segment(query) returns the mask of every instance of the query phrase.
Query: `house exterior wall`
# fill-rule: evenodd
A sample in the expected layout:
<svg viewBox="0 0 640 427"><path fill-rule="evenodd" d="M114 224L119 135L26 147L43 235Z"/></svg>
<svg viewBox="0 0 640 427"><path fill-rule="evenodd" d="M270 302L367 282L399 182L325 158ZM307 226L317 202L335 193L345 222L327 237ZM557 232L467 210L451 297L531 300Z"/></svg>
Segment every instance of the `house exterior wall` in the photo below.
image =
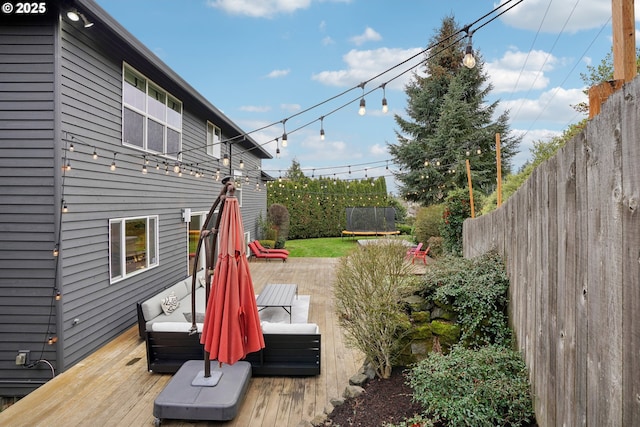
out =
<svg viewBox="0 0 640 427"><path fill-rule="evenodd" d="M55 347L41 346L49 331L55 332L56 312L52 297L56 264L52 252L55 240L57 213L55 208L56 190L55 183L57 169L54 142L55 123L54 114L54 62L55 52L53 25L0 25L0 395L22 395L52 377L47 367L28 370L22 367L16 368L15 361L18 350L32 349L31 356L56 361Z"/></svg>
<svg viewBox="0 0 640 427"><path fill-rule="evenodd" d="M0 215L0 355L0 396L23 396L52 377L48 363L29 368L15 366L17 350L30 349L32 358L45 359L57 372L65 370L134 325L136 317L135 305L189 275L188 224L183 221L182 209L208 213L222 186L215 178L216 161L206 154L207 121L222 128L222 140L237 136L232 125L191 93L189 88L132 48L127 48L104 28L87 30L55 15L45 25L0 27L0 169L2 208ZM174 160L148 155L147 174L142 173L145 152L122 144L123 88L123 66L125 62L182 102L182 177L172 171ZM158 265L118 281L110 281L109 258L109 220L153 215L158 218ZM231 147L231 166L223 167L220 161L221 177L237 170L250 177L250 183L242 182L242 213L245 229L255 236L258 215L266 216L266 188L256 192L255 185L265 152L252 150L250 141ZM189 170L207 171L201 178L190 174ZM51 252L58 241L60 253L56 259ZM51 346L47 343L49 335L58 338ZM111 161L116 161L116 170L110 170ZM57 290L62 294L59 301L54 298ZM63 203L69 211L61 213ZM230 152L225 144L221 152ZM240 169L240 158L246 167Z"/></svg>

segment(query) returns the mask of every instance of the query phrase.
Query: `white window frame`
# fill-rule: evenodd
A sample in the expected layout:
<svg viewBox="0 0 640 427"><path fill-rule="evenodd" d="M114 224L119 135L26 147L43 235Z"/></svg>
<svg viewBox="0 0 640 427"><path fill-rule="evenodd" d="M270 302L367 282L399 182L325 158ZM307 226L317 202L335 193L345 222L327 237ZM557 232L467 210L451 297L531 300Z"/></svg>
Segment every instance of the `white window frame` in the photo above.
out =
<svg viewBox="0 0 640 427"><path fill-rule="evenodd" d="M109 271L110 283L113 284L158 266L159 264L159 216L155 215L145 216L132 217L109 219ZM145 237L145 266L128 273L126 266L127 265L126 224L129 221L136 221L142 219L146 220ZM114 273L112 269L112 262L114 259L113 247L112 234L112 228L113 224L119 224L120 228L118 254L120 274L114 277ZM148 256L150 247L153 243L154 258ZM150 235L150 230L153 230L153 236ZM150 227L153 220L154 226Z"/></svg>
<svg viewBox="0 0 640 427"><path fill-rule="evenodd" d="M199 259L199 264L196 268L196 271L204 270L206 267L206 260L205 245L202 245L200 254ZM208 212L196 212L191 214L191 218L198 217L200 218L200 227L199 232L201 230L205 220ZM187 272L189 269L189 265L191 261L189 257L190 235L190 222L187 227Z"/></svg>
<svg viewBox="0 0 640 427"><path fill-rule="evenodd" d="M183 105L181 101L145 76L127 63L123 63L122 82L123 86L122 95L122 144L126 146L179 161L182 149ZM125 141L125 123L126 109L141 116L143 120L142 133L142 146ZM162 151L150 148L149 136L149 120L162 127ZM177 133L177 151L168 148L170 131ZM127 77L130 73L134 75L139 86L135 86L128 82ZM149 102L152 97L158 99L159 103ZM136 90L140 91L139 98L135 98ZM127 101L128 96L132 102Z"/></svg>
<svg viewBox="0 0 640 427"><path fill-rule="evenodd" d="M206 152L207 155L219 160L221 157L221 146L222 136L221 129L208 120L207 122L207 129Z"/></svg>

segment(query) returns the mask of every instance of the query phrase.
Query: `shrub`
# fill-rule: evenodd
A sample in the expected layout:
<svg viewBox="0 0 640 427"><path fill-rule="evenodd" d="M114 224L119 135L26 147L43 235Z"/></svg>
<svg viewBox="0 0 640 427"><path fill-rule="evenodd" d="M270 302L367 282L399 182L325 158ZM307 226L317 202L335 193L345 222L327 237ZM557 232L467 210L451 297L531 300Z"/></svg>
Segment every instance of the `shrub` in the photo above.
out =
<svg viewBox="0 0 640 427"><path fill-rule="evenodd" d="M440 257L443 253L443 238L441 237L432 237L428 239L427 244L430 248L429 256L433 258Z"/></svg>
<svg viewBox="0 0 640 427"><path fill-rule="evenodd" d="M459 256L462 255L462 239L463 223L465 219L471 217L471 211L468 191L463 189L458 189L450 192L446 199L445 206L443 213L443 221L440 228L440 234L443 238L443 246L444 252Z"/></svg>
<svg viewBox="0 0 640 427"><path fill-rule="evenodd" d="M276 241L268 239L263 239L265 240L259 240L260 244L265 248L267 249L271 249L275 248Z"/></svg>
<svg viewBox="0 0 640 427"><path fill-rule="evenodd" d="M268 222L275 231L276 232L275 237L276 242L280 241L284 241L287 239L290 221L288 209L285 206L280 204L274 203L268 208L267 217Z"/></svg>
<svg viewBox="0 0 640 427"><path fill-rule="evenodd" d="M432 205L432 206L420 208L417 213L414 226L415 228L414 233L418 242L422 242L426 245L430 238L440 236L439 228L443 220L444 205Z"/></svg>
<svg viewBox="0 0 640 427"><path fill-rule="evenodd" d="M437 353L431 353L428 357L417 364L409 373L409 382L414 392L414 399L422 404L430 418L447 425L480 427L485 426L515 426L528 425L534 416L526 367L519 354L513 350L500 346L489 346L475 350L456 347L447 356Z"/></svg>
<svg viewBox="0 0 640 427"><path fill-rule="evenodd" d="M340 324L344 331L348 344L362 352L381 378L389 378L394 363L400 355L402 340L410 327L409 319L400 302L402 298L413 293L415 289L415 277L411 272L411 265L405 261L406 247L399 242L393 241L388 243L372 244L358 248L340 260L336 275L334 290L336 310Z"/></svg>
<svg viewBox="0 0 640 427"><path fill-rule="evenodd" d="M472 259L448 256L435 262L426 270L421 294L428 299L433 299L437 305L452 308L457 314L457 320L461 328L461 340L465 346L476 347L491 344L510 345L512 336L507 319L507 303L509 282L502 259L496 253L489 253Z"/></svg>
<svg viewBox="0 0 640 427"><path fill-rule="evenodd" d="M400 231L400 234L405 235L411 235L412 233L412 226L407 224L396 224L396 228Z"/></svg>

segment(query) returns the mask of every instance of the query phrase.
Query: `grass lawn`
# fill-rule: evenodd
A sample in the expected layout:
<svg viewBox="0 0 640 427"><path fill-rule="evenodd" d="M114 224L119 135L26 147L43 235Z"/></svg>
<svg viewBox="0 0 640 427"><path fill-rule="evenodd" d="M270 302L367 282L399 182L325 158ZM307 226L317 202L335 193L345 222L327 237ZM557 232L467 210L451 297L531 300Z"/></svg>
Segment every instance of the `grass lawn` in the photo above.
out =
<svg viewBox="0 0 640 427"><path fill-rule="evenodd" d="M340 257L345 255L358 246L357 240L366 239L374 239L377 237L360 237L360 239L348 237L336 237L334 238L318 238L312 239L290 240L286 241L285 247L290 253L289 257L320 257L324 258L333 257Z"/></svg>

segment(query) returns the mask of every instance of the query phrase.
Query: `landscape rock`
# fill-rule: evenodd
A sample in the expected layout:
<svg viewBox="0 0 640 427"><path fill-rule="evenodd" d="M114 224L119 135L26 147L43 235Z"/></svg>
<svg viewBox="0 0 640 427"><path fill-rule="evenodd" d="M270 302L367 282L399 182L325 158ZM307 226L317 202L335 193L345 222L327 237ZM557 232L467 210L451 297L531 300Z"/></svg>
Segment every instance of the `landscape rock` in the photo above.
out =
<svg viewBox="0 0 640 427"><path fill-rule="evenodd" d="M367 375L363 373L358 373L354 375L349 379L349 384L352 385L361 386L365 384L369 379Z"/></svg>
<svg viewBox="0 0 640 427"><path fill-rule="evenodd" d="M348 385L345 389L343 393L343 397L347 399L357 397L361 395L365 391L363 387L352 385Z"/></svg>

